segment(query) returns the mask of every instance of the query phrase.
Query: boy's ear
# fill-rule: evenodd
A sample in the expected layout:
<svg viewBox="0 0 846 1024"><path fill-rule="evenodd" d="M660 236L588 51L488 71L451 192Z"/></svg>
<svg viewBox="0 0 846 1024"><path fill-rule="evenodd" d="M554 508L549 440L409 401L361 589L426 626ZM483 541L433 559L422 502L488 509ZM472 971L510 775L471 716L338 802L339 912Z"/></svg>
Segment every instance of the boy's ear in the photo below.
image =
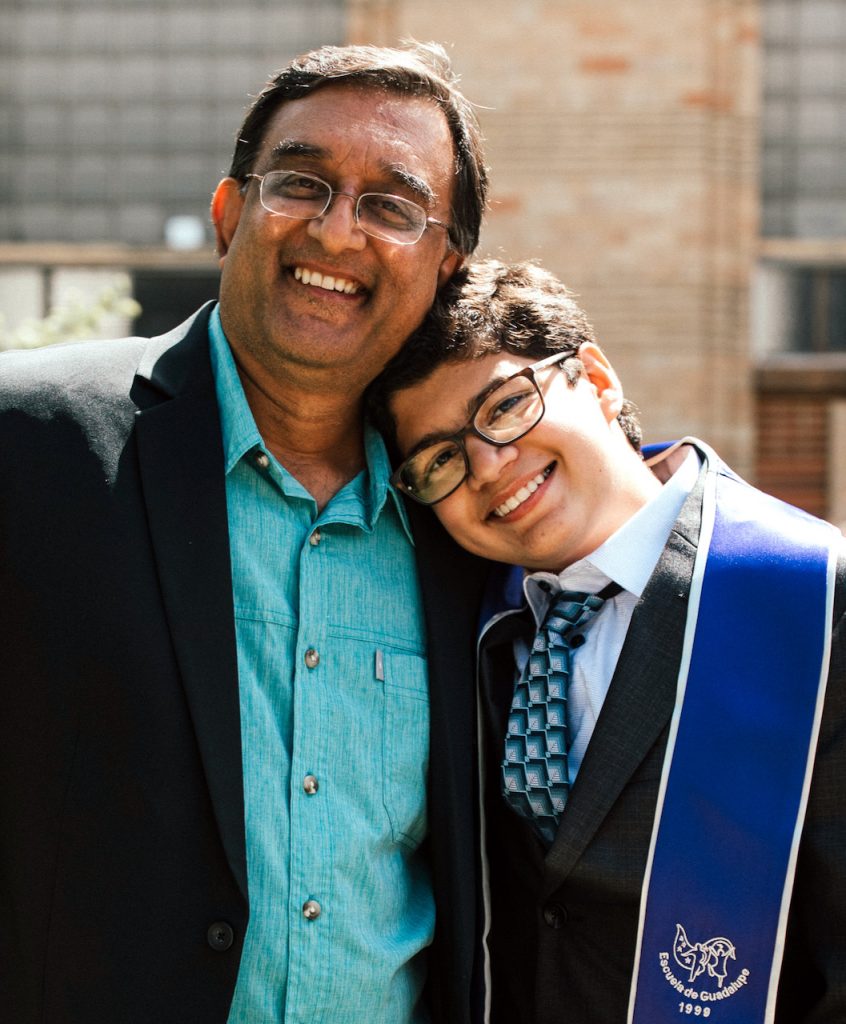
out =
<svg viewBox="0 0 846 1024"><path fill-rule="evenodd" d="M228 251L242 212L244 203L244 197L239 183L235 178L227 177L220 182L214 192L211 203L211 216L215 231L217 252L221 266Z"/></svg>
<svg viewBox="0 0 846 1024"><path fill-rule="evenodd" d="M609 423L617 418L622 409L624 397L621 383L612 366L602 350L595 343L587 342L580 347L578 355L583 364L585 375L592 386L604 415Z"/></svg>

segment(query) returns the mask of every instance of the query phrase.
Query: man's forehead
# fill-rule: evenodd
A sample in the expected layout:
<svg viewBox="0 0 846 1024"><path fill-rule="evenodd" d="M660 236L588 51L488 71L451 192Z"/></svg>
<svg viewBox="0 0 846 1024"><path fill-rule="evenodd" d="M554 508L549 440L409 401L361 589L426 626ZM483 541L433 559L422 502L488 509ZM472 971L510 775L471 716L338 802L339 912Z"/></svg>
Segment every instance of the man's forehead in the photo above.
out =
<svg viewBox="0 0 846 1024"><path fill-rule="evenodd" d="M262 172L287 165L288 169L336 172L342 165L388 185L386 191L406 190L425 207L431 208L437 196L450 203L455 165L453 140L445 115L436 102L428 97L347 83L323 86L303 97L286 101L277 108L266 127L256 168Z"/></svg>
<svg viewBox="0 0 846 1024"><path fill-rule="evenodd" d="M447 118L439 104L430 96L350 82L323 85L300 97L286 99L280 103L269 117L264 142L273 146L276 125L297 124L303 132L318 134L330 127L338 131L349 125L371 130L376 138L382 138L386 129L397 123L401 131L415 134L440 135L452 149L452 139ZM328 126L322 118L330 118Z"/></svg>

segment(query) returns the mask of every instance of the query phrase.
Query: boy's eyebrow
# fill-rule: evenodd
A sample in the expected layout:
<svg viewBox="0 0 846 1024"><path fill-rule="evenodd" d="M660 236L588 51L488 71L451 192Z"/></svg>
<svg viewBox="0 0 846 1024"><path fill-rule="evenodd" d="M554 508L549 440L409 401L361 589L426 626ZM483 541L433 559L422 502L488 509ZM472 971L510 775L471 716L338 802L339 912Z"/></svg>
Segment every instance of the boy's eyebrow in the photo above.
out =
<svg viewBox="0 0 846 1024"><path fill-rule="evenodd" d="M481 389L467 400L464 409L465 415L462 425L454 430L431 431L422 437L409 451L405 458L410 458L419 451L434 443L453 437L469 425L481 405L491 392L511 378L515 374L504 374L493 378Z"/></svg>
<svg viewBox="0 0 846 1024"><path fill-rule="evenodd" d="M491 393L515 375L514 373L499 374L491 380L465 403L466 422L470 421L488 396Z"/></svg>

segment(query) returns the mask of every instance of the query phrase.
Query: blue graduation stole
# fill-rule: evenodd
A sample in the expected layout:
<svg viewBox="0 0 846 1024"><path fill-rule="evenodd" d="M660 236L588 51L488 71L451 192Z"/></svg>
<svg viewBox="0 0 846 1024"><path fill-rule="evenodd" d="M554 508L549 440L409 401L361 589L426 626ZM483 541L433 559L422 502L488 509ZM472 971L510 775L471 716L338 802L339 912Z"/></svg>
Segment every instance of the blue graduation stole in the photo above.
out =
<svg viewBox="0 0 846 1024"><path fill-rule="evenodd" d="M698 1018L721 1024L772 1024L792 883L808 795L828 669L838 533L833 527L746 485L727 470L706 447L696 442L708 459L700 540L693 575L675 710L671 724L645 880L628 1024L660 1024Z"/></svg>

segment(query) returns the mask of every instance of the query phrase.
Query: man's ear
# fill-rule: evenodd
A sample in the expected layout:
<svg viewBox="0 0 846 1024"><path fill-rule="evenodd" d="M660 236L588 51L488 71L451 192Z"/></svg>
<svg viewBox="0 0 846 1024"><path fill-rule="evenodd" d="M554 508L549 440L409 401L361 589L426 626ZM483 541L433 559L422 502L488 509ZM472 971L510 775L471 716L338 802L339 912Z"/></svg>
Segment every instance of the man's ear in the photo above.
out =
<svg viewBox="0 0 846 1024"><path fill-rule="evenodd" d="M602 350L595 343L586 342L579 348L578 355L584 367L585 375L592 386L604 415L609 423L617 418L622 409L624 397L621 383L612 366Z"/></svg>
<svg viewBox="0 0 846 1024"><path fill-rule="evenodd" d="M231 177L226 177L219 183L213 195L211 205L211 216L215 231L217 251L221 266L229 249L243 209L244 199L240 184L237 180Z"/></svg>
<svg viewBox="0 0 846 1024"><path fill-rule="evenodd" d="M465 261L465 257L451 248L449 248L439 267L437 281L437 288L439 289L443 287L461 267Z"/></svg>

